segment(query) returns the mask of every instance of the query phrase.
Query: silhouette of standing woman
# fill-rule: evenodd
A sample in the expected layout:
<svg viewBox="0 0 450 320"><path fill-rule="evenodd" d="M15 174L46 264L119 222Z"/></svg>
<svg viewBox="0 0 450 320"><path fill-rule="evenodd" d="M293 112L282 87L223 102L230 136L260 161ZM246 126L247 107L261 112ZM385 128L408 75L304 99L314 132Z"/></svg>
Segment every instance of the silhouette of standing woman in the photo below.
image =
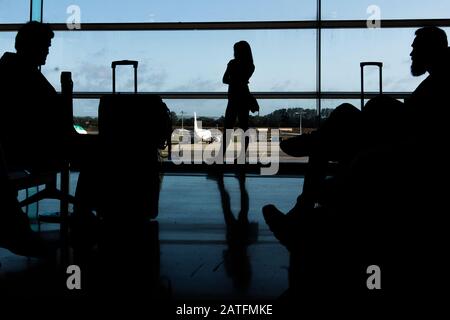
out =
<svg viewBox="0 0 450 320"><path fill-rule="evenodd" d="M233 129L237 119L239 124L238 127L245 131L248 129L249 115L251 97L248 85L250 79L255 69L253 62L252 52L249 43L245 41L241 41L234 44L234 58L228 63L227 68L223 77L223 83L228 84L228 103L225 115L224 132L226 134L226 129ZM231 137L225 135L223 149L223 153L224 155L229 144ZM245 150L247 150L248 144L248 138L245 139Z"/></svg>

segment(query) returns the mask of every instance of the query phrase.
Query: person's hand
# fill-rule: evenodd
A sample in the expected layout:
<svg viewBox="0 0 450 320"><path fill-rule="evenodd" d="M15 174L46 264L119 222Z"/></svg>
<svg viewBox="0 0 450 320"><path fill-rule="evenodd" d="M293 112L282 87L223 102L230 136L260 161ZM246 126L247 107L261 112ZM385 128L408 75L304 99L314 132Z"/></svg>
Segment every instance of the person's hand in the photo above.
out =
<svg viewBox="0 0 450 320"><path fill-rule="evenodd" d="M61 75L61 91L66 94L72 94L73 92L73 83L70 72L62 72Z"/></svg>
<svg viewBox="0 0 450 320"><path fill-rule="evenodd" d="M255 105L257 106L252 106L250 110L252 113L255 113L260 111L259 105Z"/></svg>

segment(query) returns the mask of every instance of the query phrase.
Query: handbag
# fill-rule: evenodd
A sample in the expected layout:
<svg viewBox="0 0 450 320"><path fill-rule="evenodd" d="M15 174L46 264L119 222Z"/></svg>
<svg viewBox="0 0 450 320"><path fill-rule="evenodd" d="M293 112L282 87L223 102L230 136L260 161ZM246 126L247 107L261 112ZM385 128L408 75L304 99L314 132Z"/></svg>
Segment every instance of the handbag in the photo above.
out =
<svg viewBox="0 0 450 320"><path fill-rule="evenodd" d="M260 108L257 100L250 92L249 95L249 99L248 103L249 109L252 113L259 112Z"/></svg>

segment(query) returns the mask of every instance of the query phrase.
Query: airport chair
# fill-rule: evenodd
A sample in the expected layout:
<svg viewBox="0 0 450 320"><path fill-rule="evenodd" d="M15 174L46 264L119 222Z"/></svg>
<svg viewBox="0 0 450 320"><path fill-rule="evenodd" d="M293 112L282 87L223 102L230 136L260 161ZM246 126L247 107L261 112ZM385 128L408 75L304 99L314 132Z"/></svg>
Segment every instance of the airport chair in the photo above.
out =
<svg viewBox="0 0 450 320"><path fill-rule="evenodd" d="M68 217L69 203L74 203L75 198L69 194L70 164L65 162L57 169L46 172L31 173L20 168L8 168L8 177L17 191L26 190L27 198L20 202L21 207L27 207L31 204L36 203L44 199L55 199L60 201L60 211L58 215L40 215L37 208L37 218L39 229L41 221L46 222L61 223L66 222ZM63 108L69 108L73 116L73 96L72 91L73 85L70 72L61 72L61 78L62 98L61 100ZM28 190L35 187L39 190L37 193L28 197ZM60 175L60 189L57 188L57 179L59 173ZM61 232L67 233L66 228L67 224L61 227ZM39 191L40 185L45 185L44 189Z"/></svg>

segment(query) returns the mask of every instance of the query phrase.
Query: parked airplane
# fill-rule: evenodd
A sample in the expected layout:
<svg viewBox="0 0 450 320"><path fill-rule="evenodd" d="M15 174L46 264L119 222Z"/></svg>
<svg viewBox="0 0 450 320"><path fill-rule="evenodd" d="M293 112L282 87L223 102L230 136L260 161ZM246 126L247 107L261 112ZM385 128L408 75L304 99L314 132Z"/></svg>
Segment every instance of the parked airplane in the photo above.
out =
<svg viewBox="0 0 450 320"><path fill-rule="evenodd" d="M196 112L194 112L194 132L195 138L202 142L212 143L213 142L220 142L221 140L220 136L216 135L213 135L211 131L206 129L199 129L197 121Z"/></svg>
<svg viewBox="0 0 450 320"><path fill-rule="evenodd" d="M74 125L74 128L78 134L88 134L88 133L82 126L78 125Z"/></svg>

